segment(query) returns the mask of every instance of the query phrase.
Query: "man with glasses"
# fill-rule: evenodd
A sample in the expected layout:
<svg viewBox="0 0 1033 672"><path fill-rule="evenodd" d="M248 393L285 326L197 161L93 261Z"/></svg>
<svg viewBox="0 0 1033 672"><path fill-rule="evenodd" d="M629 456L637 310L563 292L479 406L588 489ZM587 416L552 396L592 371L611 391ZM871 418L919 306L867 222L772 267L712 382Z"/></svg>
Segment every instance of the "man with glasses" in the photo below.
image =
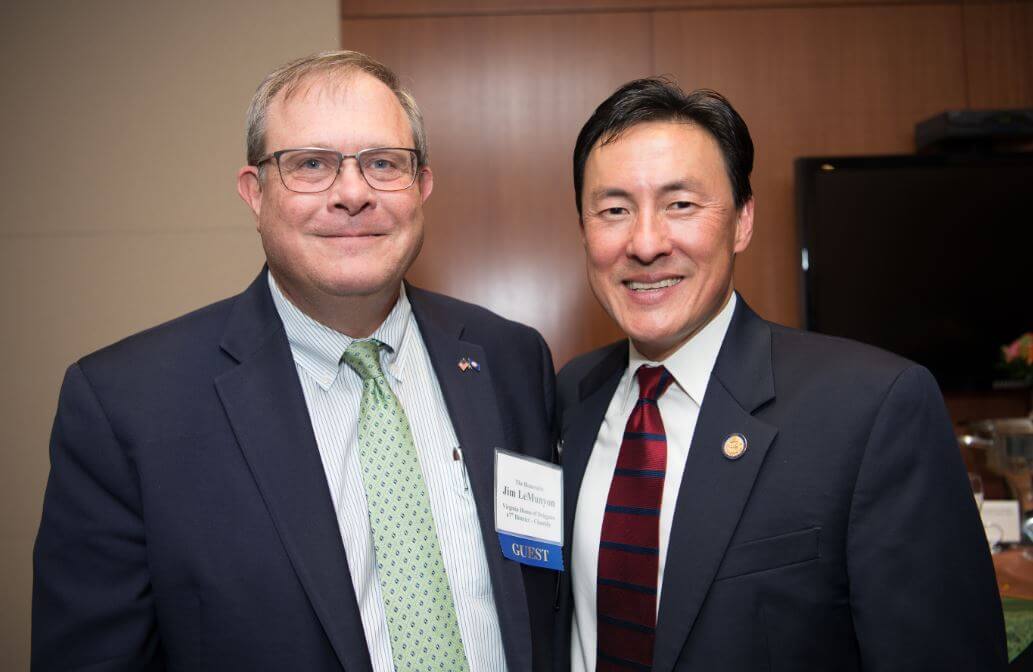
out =
<svg viewBox="0 0 1033 672"><path fill-rule="evenodd" d="M553 386L552 358L538 333L479 308L409 286L402 279L422 247L423 205L433 186L422 119L414 101L386 67L356 52L333 52L294 61L270 74L256 92L248 114L247 165L238 172L238 192L255 214L268 265L245 292L85 357L69 369L62 390L51 444L52 468L34 557L33 669L462 670L532 670L549 655L554 578L547 570L522 566L502 557L494 529L492 484L496 448L549 459Z"/></svg>

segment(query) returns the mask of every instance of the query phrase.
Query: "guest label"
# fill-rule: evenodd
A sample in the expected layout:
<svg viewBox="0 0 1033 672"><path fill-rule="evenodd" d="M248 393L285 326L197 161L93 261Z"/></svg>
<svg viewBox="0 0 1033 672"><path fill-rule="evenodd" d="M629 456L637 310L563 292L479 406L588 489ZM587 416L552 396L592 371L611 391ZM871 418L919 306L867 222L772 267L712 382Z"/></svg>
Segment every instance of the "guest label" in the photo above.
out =
<svg viewBox="0 0 1033 672"><path fill-rule="evenodd" d="M496 448L495 461L495 524L503 555L519 563L561 571L563 567L562 549L563 534L562 470L558 465Z"/></svg>

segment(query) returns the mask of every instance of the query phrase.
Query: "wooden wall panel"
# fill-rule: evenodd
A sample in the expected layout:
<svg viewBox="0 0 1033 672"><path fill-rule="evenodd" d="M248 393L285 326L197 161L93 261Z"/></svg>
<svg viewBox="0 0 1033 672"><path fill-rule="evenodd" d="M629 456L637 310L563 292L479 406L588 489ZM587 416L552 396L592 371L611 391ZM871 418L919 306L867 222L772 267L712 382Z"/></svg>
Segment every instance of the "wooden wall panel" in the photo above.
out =
<svg viewBox="0 0 1033 672"><path fill-rule="evenodd" d="M753 181L757 202L755 234L751 248L737 261L737 285L754 308L770 319L793 325L799 324L799 266L793 188L793 158L806 155L904 153L913 151L913 124L942 110L966 105L960 5L929 5L814 9L671 12L655 14L655 64L658 71L672 74L685 88L711 87L727 95L749 124L757 148ZM872 272L878 272L878 260L872 260Z"/></svg>
<svg viewBox="0 0 1033 672"><path fill-rule="evenodd" d="M584 12L648 12L662 10L691 8L778 7L806 5L815 8L828 6L870 4L923 4L929 0L806 0L802 2L791 0L342 0L342 17L346 19L380 17L389 18L439 16L461 16L511 14L550 14ZM961 0L944 0L948 2L961 2Z"/></svg>
<svg viewBox="0 0 1033 672"><path fill-rule="evenodd" d="M1033 2L1015 2L971 3L964 6L966 70L969 84L969 106L977 108L1033 107Z"/></svg>
<svg viewBox="0 0 1033 672"><path fill-rule="evenodd" d="M479 303L540 328L552 345L557 363L619 335L587 290L570 181L570 153L576 133L593 108L620 83L639 76L669 72L686 88L709 86L728 94L750 124L758 148L753 182L759 203L755 243L737 267L737 283L747 298L765 317L799 325L799 274L791 161L803 155L911 153L914 122L950 108L1033 105L1033 3L977 0L909 3L895 0L814 0L798 5L789 0L481 0L343 0L342 46L366 51L396 68L410 84L426 113L437 186L428 206L428 244L410 277L423 284Z"/></svg>
<svg viewBox="0 0 1033 672"><path fill-rule="evenodd" d="M572 188L571 153L577 133L595 106L622 82L650 73L650 18L648 14L591 14L547 16L467 17L342 21L343 46L370 54L396 69L409 84L425 115L436 189L427 204L427 236L423 251L409 278L418 284L487 306L506 316L533 325L545 334L559 365L590 345L610 341L620 336L588 291Z"/></svg>

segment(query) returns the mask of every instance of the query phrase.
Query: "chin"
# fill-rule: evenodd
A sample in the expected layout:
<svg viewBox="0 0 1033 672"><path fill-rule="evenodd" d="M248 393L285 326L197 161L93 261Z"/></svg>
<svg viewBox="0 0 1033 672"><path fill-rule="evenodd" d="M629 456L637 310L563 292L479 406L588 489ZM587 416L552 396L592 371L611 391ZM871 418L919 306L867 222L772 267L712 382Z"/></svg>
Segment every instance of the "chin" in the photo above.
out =
<svg viewBox="0 0 1033 672"><path fill-rule="evenodd" d="M665 352L673 347L677 342L677 337L666 334L660 335L651 333L630 336L642 354L661 352Z"/></svg>
<svg viewBox="0 0 1033 672"><path fill-rule="evenodd" d="M341 298L369 296L396 289L400 284L401 279L385 278L339 278L328 279L328 281L321 283L321 289L324 293Z"/></svg>
<svg viewBox="0 0 1033 672"><path fill-rule="evenodd" d="M682 331L669 325L644 324L640 323L627 326L622 325L623 330L635 343L641 353L644 349L653 352L665 352L676 346L684 337Z"/></svg>

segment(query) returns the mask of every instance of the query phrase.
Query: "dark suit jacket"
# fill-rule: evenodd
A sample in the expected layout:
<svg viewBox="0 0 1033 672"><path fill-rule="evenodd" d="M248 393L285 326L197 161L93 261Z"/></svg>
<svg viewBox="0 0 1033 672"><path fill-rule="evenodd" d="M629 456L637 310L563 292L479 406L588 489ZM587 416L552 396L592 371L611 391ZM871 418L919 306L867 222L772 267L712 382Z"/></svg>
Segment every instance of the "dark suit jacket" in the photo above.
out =
<svg viewBox="0 0 1033 672"><path fill-rule="evenodd" d="M988 549L951 426L934 379L925 369L891 354L848 341L788 329L759 319L740 298L706 391L678 495L662 587L654 654L654 670L726 671L1003 670L1006 660L1002 612ZM626 340L580 357L560 371L558 391L565 477L566 527L570 540L581 480L600 425L628 359ZM559 596L558 669L568 669L572 602L570 583L564 577ZM733 432L747 436L747 451L736 461L723 457L722 444Z"/></svg>
<svg viewBox="0 0 1033 672"><path fill-rule="evenodd" d="M34 670L369 670L371 665L334 510L290 348L263 273L244 293L135 336L89 356L69 368L62 389L51 444L52 465L34 557L32 648ZM493 467L495 446L550 460L554 378L550 354L538 333L472 305L410 287L408 294L463 451L479 518L509 670L542 669L551 655L554 573L522 566L502 557L493 521ZM462 356L478 360L482 370L461 372L456 365Z"/></svg>

